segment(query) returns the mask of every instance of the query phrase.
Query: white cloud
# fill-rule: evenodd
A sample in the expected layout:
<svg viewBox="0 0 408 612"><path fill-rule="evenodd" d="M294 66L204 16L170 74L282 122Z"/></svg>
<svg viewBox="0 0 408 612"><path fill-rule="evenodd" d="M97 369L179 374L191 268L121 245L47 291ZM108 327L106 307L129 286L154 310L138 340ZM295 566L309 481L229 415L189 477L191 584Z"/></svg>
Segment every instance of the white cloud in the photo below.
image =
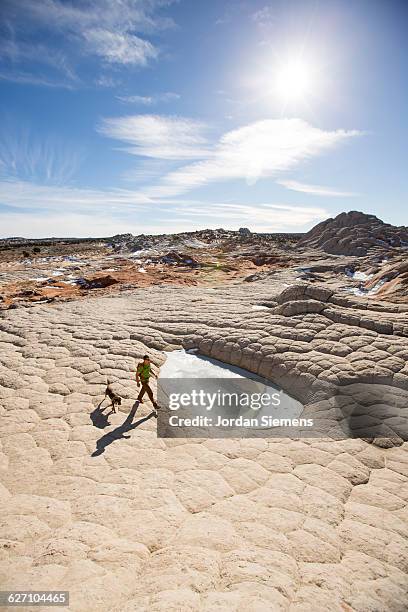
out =
<svg viewBox="0 0 408 612"><path fill-rule="evenodd" d="M139 189L143 189L142 185L149 185L153 182L159 180L163 176L176 167L180 163L176 160L158 159L149 157L138 160L137 164L121 173L121 179L129 183L137 184Z"/></svg>
<svg viewBox="0 0 408 612"><path fill-rule="evenodd" d="M264 7L256 11L252 14L252 18L258 25L263 26L269 25L274 22L275 18L273 10L270 6L264 6Z"/></svg>
<svg viewBox="0 0 408 612"><path fill-rule="evenodd" d="M33 216L32 235L60 234L66 235L111 234L120 231L147 232L156 227L163 233L168 223L174 231L194 230L200 227L213 227L222 226L233 229L245 225L256 231L303 231L330 215L324 208L292 206L281 203L206 202L194 200L176 200L170 198L212 182L246 180L249 184L266 177L279 178L285 172L301 163L335 147L360 133L356 131L327 131L314 127L300 119L272 120L259 121L225 133L216 143L210 144L204 136L207 126L201 123L180 117L165 117L154 115L135 115L104 120L98 128L101 133L126 143L128 151L159 165L150 169L152 175L160 174L163 178L148 188L99 190L61 186L40 185L34 181L8 180L0 181L0 203L19 209L21 214L11 213L9 209L0 213L3 234L21 234L19 222ZM45 229L52 227L48 221L44 224L44 232L34 219L37 215L26 209L37 209L39 217L60 220L54 231ZM166 169L170 163L182 165L171 173ZM200 161L185 163L193 158ZM3 164L8 160L0 155ZM162 162L163 172L159 171Z"/></svg>
<svg viewBox="0 0 408 612"><path fill-rule="evenodd" d="M360 195L360 194L353 192L341 191L328 187L318 185L314 185L306 184L293 180L278 180L277 183L282 186L288 189L299 192L313 195L333 197L356 197Z"/></svg>
<svg viewBox="0 0 408 612"><path fill-rule="evenodd" d="M152 96L130 95L132 96L116 96L118 100L124 103L129 104L134 104L151 105L155 102L153 96Z"/></svg>
<svg viewBox="0 0 408 612"><path fill-rule="evenodd" d="M170 227L172 232L193 231L199 228L216 228L221 226L227 229L236 229L241 226L248 226L254 231L304 231L330 215L324 208L285 205L281 204L250 204L214 202L191 200L150 200L138 192L123 190L96 190L61 187L43 187L30 183L0 181L0 201L8 204L7 210L2 211L0 206L0 236L22 235L30 237L59 236L107 236L117 233L131 232L135 234L144 233L167 233Z"/></svg>
<svg viewBox="0 0 408 612"><path fill-rule="evenodd" d="M212 202L211 203L193 200L185 201L171 201L175 206L173 212L176 219L183 216L195 218L199 217L206 220L207 225L214 228L222 226L227 229L235 229L240 226L246 226L255 231L261 232L266 231L274 232L283 231L304 231L329 216L328 210L318 207L293 206L284 204L270 204L266 203L252 204Z"/></svg>
<svg viewBox="0 0 408 612"><path fill-rule="evenodd" d="M165 92L165 93L149 95L150 96L135 95L121 96L117 96L118 100L126 104L139 104L148 106L156 104L162 102L169 102L177 100L181 97L179 94L172 92Z"/></svg>
<svg viewBox="0 0 408 612"><path fill-rule="evenodd" d="M8 70L0 72L0 80L13 82L25 85L36 85L45 87L66 89L70 90L75 88L71 81L56 80L40 74L35 75L30 73L18 71L11 71Z"/></svg>
<svg viewBox="0 0 408 612"><path fill-rule="evenodd" d="M180 117L171 117L156 115L135 115L104 119L98 127L99 132L107 136L124 142L128 145L126 151L135 155L159 159L176 160L196 158L200 160L183 166L166 174L158 184L149 188L146 193L153 197L171 197L205 185L209 183L244 179L250 185L256 183L260 178L276 177L299 164L337 146L347 140L362 133L356 130L342 130L328 131L317 128L300 119L262 120L227 132L215 143L210 144L204 137L205 126L201 123ZM280 182L290 188L314 188L294 182ZM315 193L322 189L315 185Z"/></svg>
<svg viewBox="0 0 408 612"><path fill-rule="evenodd" d="M92 29L82 33L88 45L89 50L103 58L109 63L130 64L141 66L145 66L149 60L157 58L158 54L158 50L149 42L137 36L126 33L119 33L101 29Z"/></svg>
<svg viewBox="0 0 408 612"><path fill-rule="evenodd" d="M64 212L48 214L30 214L19 215L0 212L0 217L1 237L6 237L18 235L29 238L62 237L102 237L111 236L118 233L124 233L130 231L123 222L113 220L109 215L103 215L77 214Z"/></svg>
<svg viewBox="0 0 408 612"><path fill-rule="evenodd" d="M276 176L294 167L300 163L333 148L348 139L361 133L355 130L346 130L327 131L317 128L300 119L283 119L259 121L224 134L207 159L187 165L165 176L159 186L153 187L148 191L149 195L163 197L176 195L212 182L245 179L248 184L253 184L261 178Z"/></svg>
<svg viewBox="0 0 408 612"><path fill-rule="evenodd" d="M67 80L67 84L71 84L79 79L78 78L65 54L59 49L55 49L51 54L46 45L39 43L33 43L22 41L17 42L13 31L13 37L8 39L4 38L0 43L0 59L4 60L8 60L8 65L14 66L16 64L27 61L31 64L42 64L64 75Z"/></svg>
<svg viewBox="0 0 408 612"><path fill-rule="evenodd" d="M68 142L62 142L52 137L34 136L31 130L23 125L17 123L6 115L1 117L3 128L0 138L0 176L6 179L32 181L36 183L51 184L64 184L71 180L79 167L82 156L81 152L69 146Z"/></svg>
<svg viewBox="0 0 408 612"><path fill-rule="evenodd" d="M61 212L81 212L85 213L93 211L119 211L131 214L136 209L146 208L152 213L171 211L178 215L201 216L208 221L216 218L219 227L220 219L224 219L227 224L234 220L246 221L251 225L264 222L277 229L283 225L296 227L320 220L328 216L328 211L320 207L310 207L268 203L250 204L212 201L169 199L160 200L149 197L141 191L120 189L100 190L58 186L45 186L26 181L4 181L0 182L0 201L17 209L35 208L39 210Z"/></svg>
<svg viewBox="0 0 408 612"><path fill-rule="evenodd" d="M127 32L136 30L145 32L172 27L175 23L169 18L164 18L157 15L157 10L170 4L175 0L91 0L74 3L61 0L19 0L17 8L31 19L61 31L85 31L92 28L99 27L113 31ZM16 0L3 0L6 6L16 9ZM10 16L17 12L10 11Z"/></svg>
<svg viewBox="0 0 408 612"><path fill-rule="evenodd" d="M167 117L156 115L135 115L104 119L97 128L100 133L111 138L127 143L126 151L135 155L162 159L177 160L206 157L209 153L204 133L206 127L203 123L180 117Z"/></svg>
<svg viewBox="0 0 408 612"><path fill-rule="evenodd" d="M152 204L152 199L140 192L121 189L102 190L60 186L40 185L33 182L17 180L2 180L0 184L0 202L20 208L54 209L58 211L65 210L88 210L109 207L131 209L133 205Z"/></svg>
<svg viewBox="0 0 408 612"><path fill-rule="evenodd" d="M112 88L117 87L121 85L121 81L111 75L106 74L102 74L94 80L94 84L100 87L105 88Z"/></svg>
<svg viewBox="0 0 408 612"><path fill-rule="evenodd" d="M49 31L54 35L47 40L51 41L58 36L61 43L69 49L70 57L76 57L79 62L84 53L101 57L105 64L144 66L151 60L158 58L159 50L148 38L151 33L174 25L173 21L158 14L159 9L170 4L175 0L90 0L74 3L63 0L21 0L17 3L13 0L2 0L2 7L7 19L9 38L2 42L3 56L7 53L12 60L20 63L37 61L59 68L65 75L71 70L70 78L75 76L58 48L50 41L46 45L38 45L37 53L27 53L29 45L26 41L34 31ZM12 75L12 71L4 73ZM33 79L38 75L32 74Z"/></svg>

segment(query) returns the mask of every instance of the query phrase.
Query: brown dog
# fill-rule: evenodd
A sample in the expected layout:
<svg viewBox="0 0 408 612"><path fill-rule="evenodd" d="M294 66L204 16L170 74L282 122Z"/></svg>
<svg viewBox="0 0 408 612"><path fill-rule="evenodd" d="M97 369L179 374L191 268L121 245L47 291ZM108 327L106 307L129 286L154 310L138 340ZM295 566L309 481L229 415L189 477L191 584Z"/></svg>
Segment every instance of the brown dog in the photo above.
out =
<svg viewBox="0 0 408 612"><path fill-rule="evenodd" d="M105 392L105 398L109 397L111 401L112 407L113 412L116 413L117 412L116 407L116 405L121 405L121 399L110 387L110 383L108 382Z"/></svg>

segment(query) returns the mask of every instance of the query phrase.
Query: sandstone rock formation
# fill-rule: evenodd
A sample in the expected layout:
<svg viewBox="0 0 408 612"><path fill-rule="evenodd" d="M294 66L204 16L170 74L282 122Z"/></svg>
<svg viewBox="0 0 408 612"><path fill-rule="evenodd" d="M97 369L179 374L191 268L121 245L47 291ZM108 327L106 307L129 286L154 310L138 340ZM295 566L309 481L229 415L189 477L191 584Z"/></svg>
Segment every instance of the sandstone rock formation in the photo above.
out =
<svg viewBox="0 0 408 612"><path fill-rule="evenodd" d="M368 251L374 247L378 247L382 250L387 250L394 247L408 247L408 227L396 227L385 223L375 216L356 211L342 212L337 217L328 219L320 223L313 228L299 241L298 245L321 249L328 253L343 255L350 255L361 256L366 255Z"/></svg>
<svg viewBox="0 0 408 612"><path fill-rule="evenodd" d="M406 257L396 258L382 266L379 272L375 273L364 285L368 291L375 289L376 298L382 300L386 299L395 302L408 304L408 261Z"/></svg>
<svg viewBox="0 0 408 612"><path fill-rule="evenodd" d="M300 284L282 291L281 282L272 279L241 285L217 289L160 287L138 290L130 294L3 312L0 322L0 478L0 580L2 588L69 589L71 610L107 612L283 610L291 612L404 611L408 595L408 560L406 512L408 495L408 444L400 438L380 446L359 438L243 439L158 439L147 403L140 407L131 423L127 418L137 392L134 376L135 360L148 351L157 367L164 362L163 349L197 347L200 352L269 377L301 400L314 415L334 412L360 394L365 409L385 405L380 385L395 393L396 405L406 412L408 385L407 307L344 297L329 289ZM103 431L93 425L108 377L114 381L114 390L124 398L118 414L109 416L109 424ZM390 429L398 437L399 418L384 412ZM340 395L328 400L324 395L327 384L340 388ZM251 310L256 304L269 304L269 310Z"/></svg>

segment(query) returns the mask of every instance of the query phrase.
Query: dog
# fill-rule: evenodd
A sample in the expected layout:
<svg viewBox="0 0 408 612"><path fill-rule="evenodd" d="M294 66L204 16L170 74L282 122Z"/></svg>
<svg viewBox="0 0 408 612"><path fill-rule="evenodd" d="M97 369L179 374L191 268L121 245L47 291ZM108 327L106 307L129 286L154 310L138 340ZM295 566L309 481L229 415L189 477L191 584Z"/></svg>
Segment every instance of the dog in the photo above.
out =
<svg viewBox="0 0 408 612"><path fill-rule="evenodd" d="M111 400L112 408L113 412L116 413L117 412L116 407L116 405L121 405L121 398L110 388L110 384L108 381L107 386L105 392L105 400L107 396Z"/></svg>

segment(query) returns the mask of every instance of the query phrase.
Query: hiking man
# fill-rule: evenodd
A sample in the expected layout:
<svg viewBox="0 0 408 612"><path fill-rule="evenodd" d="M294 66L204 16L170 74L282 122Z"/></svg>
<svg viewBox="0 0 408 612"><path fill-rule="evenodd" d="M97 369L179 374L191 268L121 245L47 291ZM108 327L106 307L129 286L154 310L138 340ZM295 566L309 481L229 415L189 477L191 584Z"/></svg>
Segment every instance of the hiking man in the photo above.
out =
<svg viewBox="0 0 408 612"><path fill-rule="evenodd" d="M153 405L154 409L154 415L157 419L157 410L156 412L158 406L154 399L152 390L149 384L149 379L151 375L155 376L157 378L156 374L152 371L151 366L150 359L148 355L144 355L143 359L144 360L137 365L136 374L136 380L138 387L141 385L141 389L138 396L137 400L142 404L142 399L146 391L149 398Z"/></svg>

